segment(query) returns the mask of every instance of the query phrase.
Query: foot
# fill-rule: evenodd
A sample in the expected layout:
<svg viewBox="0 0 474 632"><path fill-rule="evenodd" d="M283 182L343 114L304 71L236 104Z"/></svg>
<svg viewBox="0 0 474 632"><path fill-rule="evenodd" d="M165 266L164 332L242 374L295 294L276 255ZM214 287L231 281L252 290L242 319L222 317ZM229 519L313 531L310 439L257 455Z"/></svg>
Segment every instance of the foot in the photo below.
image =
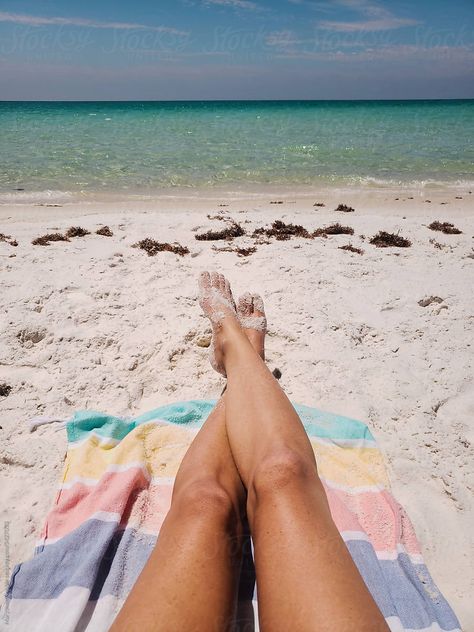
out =
<svg viewBox="0 0 474 632"><path fill-rule="evenodd" d="M237 315L241 325L247 337L255 350L265 360L265 337L267 329L267 324L263 300L259 294L247 292L240 297L237 307Z"/></svg>
<svg viewBox="0 0 474 632"><path fill-rule="evenodd" d="M204 272L200 275L199 282L199 303L205 314L211 322L213 332L212 341L210 349L210 361L213 368L224 376L226 376L224 364L224 345L228 331L242 330L237 315L237 311L228 280L221 274L214 272Z"/></svg>

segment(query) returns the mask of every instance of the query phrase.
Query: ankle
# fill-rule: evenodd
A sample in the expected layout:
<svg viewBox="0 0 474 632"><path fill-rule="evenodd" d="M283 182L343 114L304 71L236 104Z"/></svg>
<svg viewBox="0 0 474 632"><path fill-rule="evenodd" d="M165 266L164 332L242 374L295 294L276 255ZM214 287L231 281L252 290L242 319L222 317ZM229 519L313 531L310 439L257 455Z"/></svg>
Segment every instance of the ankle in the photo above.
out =
<svg viewBox="0 0 474 632"><path fill-rule="evenodd" d="M248 347L252 349L252 346L240 325L237 321L226 319L221 324L220 332L219 334L224 363L237 352L242 349Z"/></svg>

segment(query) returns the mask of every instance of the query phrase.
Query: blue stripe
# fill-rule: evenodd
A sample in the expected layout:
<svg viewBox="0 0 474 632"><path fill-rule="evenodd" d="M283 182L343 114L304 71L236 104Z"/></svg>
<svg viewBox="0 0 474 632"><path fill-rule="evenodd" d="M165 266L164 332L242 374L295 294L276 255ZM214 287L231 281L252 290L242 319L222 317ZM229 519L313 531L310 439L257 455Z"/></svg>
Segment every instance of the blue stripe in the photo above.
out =
<svg viewBox="0 0 474 632"><path fill-rule="evenodd" d="M431 623L436 622L445 630L458 629L460 625L452 610L434 583L425 564L413 564L406 554L399 554L396 560L378 560L372 546L369 542L357 540L347 542L348 548L367 586L385 617L398 616L402 624L406 628L418 629L428 627Z"/></svg>
<svg viewBox="0 0 474 632"><path fill-rule="evenodd" d="M19 566L13 576L7 595L8 599L54 599L70 586L79 586L91 590L90 601L111 594L120 599L126 598L148 558L157 540L154 536L143 534L133 529L120 530L115 523L93 519L87 521L73 532L57 542L47 546L31 560ZM398 616L405 628L421 629L436 621L445 630L459 628L459 622L433 582L425 565L413 565L406 554L400 554L396 560L378 560L370 543L363 541L349 541L348 548L377 604L385 617Z"/></svg>

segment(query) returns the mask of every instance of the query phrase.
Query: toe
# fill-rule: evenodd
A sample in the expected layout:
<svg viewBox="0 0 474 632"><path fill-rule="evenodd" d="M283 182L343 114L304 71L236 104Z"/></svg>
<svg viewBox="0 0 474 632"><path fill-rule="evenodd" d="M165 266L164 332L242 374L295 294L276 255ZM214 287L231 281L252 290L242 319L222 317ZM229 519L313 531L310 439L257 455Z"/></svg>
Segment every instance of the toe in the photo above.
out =
<svg viewBox="0 0 474 632"><path fill-rule="evenodd" d="M219 288L222 294L225 295L225 278L223 274L220 273L218 274L219 278Z"/></svg>
<svg viewBox="0 0 474 632"><path fill-rule="evenodd" d="M265 316L264 303L262 298L259 294L255 293L252 296L253 310L256 316Z"/></svg>
<svg viewBox="0 0 474 632"><path fill-rule="evenodd" d="M231 288L230 283L227 278L224 278L224 292L227 299L230 303L235 311L237 310Z"/></svg>
<svg viewBox="0 0 474 632"><path fill-rule="evenodd" d="M205 271L200 274L198 283L201 290L207 290L210 288L211 284L210 276L209 272Z"/></svg>
<svg viewBox="0 0 474 632"><path fill-rule="evenodd" d="M250 316L252 313L252 296L249 292L245 292L239 299L238 304L238 312L239 316L244 317Z"/></svg>
<svg viewBox="0 0 474 632"><path fill-rule="evenodd" d="M219 275L217 272L213 271L210 274L210 278L211 286L219 291L220 287Z"/></svg>

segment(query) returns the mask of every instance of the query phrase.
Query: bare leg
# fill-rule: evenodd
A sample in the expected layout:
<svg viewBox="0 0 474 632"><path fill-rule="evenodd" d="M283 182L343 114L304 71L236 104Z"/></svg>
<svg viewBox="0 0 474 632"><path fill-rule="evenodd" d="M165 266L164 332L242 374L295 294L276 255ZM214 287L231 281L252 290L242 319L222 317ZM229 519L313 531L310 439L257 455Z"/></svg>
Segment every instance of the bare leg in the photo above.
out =
<svg viewBox="0 0 474 632"><path fill-rule="evenodd" d="M123 631L130 632L223 632L232 630L236 606L238 581L240 572L242 527L241 515L245 513L245 492L229 448L225 424L225 403L222 398L194 440L181 464L174 486L171 508L164 522L155 548L111 629L115 632Z"/></svg>
<svg viewBox="0 0 474 632"><path fill-rule="evenodd" d="M388 627L363 581L332 519L324 490L319 478L313 451L298 415L262 360L249 343L230 305L228 283L219 275L204 274L201 278L201 305L214 324L216 341L216 362L227 373L228 385L226 396L226 424L231 450L242 480L248 491L247 509L255 550L260 623L263 631L277 632L291 629L299 632L314 631L387 631Z"/></svg>
<svg viewBox="0 0 474 632"><path fill-rule="evenodd" d="M225 424L225 399L222 398L189 448L177 475L173 492L172 507L163 525L155 550L113 626L113 630L148 630L172 632L176 630L229 630L238 595L235 630L253 630L254 617L252 603L254 573L247 520L240 521L245 511L245 492L235 466L228 442ZM245 333L259 356L264 357L264 345L265 331L253 329L249 320ZM239 314L244 318L252 314L252 305L246 296L239 303ZM237 593L237 579L240 571L241 582ZM242 571L240 567L241 551L243 555Z"/></svg>

